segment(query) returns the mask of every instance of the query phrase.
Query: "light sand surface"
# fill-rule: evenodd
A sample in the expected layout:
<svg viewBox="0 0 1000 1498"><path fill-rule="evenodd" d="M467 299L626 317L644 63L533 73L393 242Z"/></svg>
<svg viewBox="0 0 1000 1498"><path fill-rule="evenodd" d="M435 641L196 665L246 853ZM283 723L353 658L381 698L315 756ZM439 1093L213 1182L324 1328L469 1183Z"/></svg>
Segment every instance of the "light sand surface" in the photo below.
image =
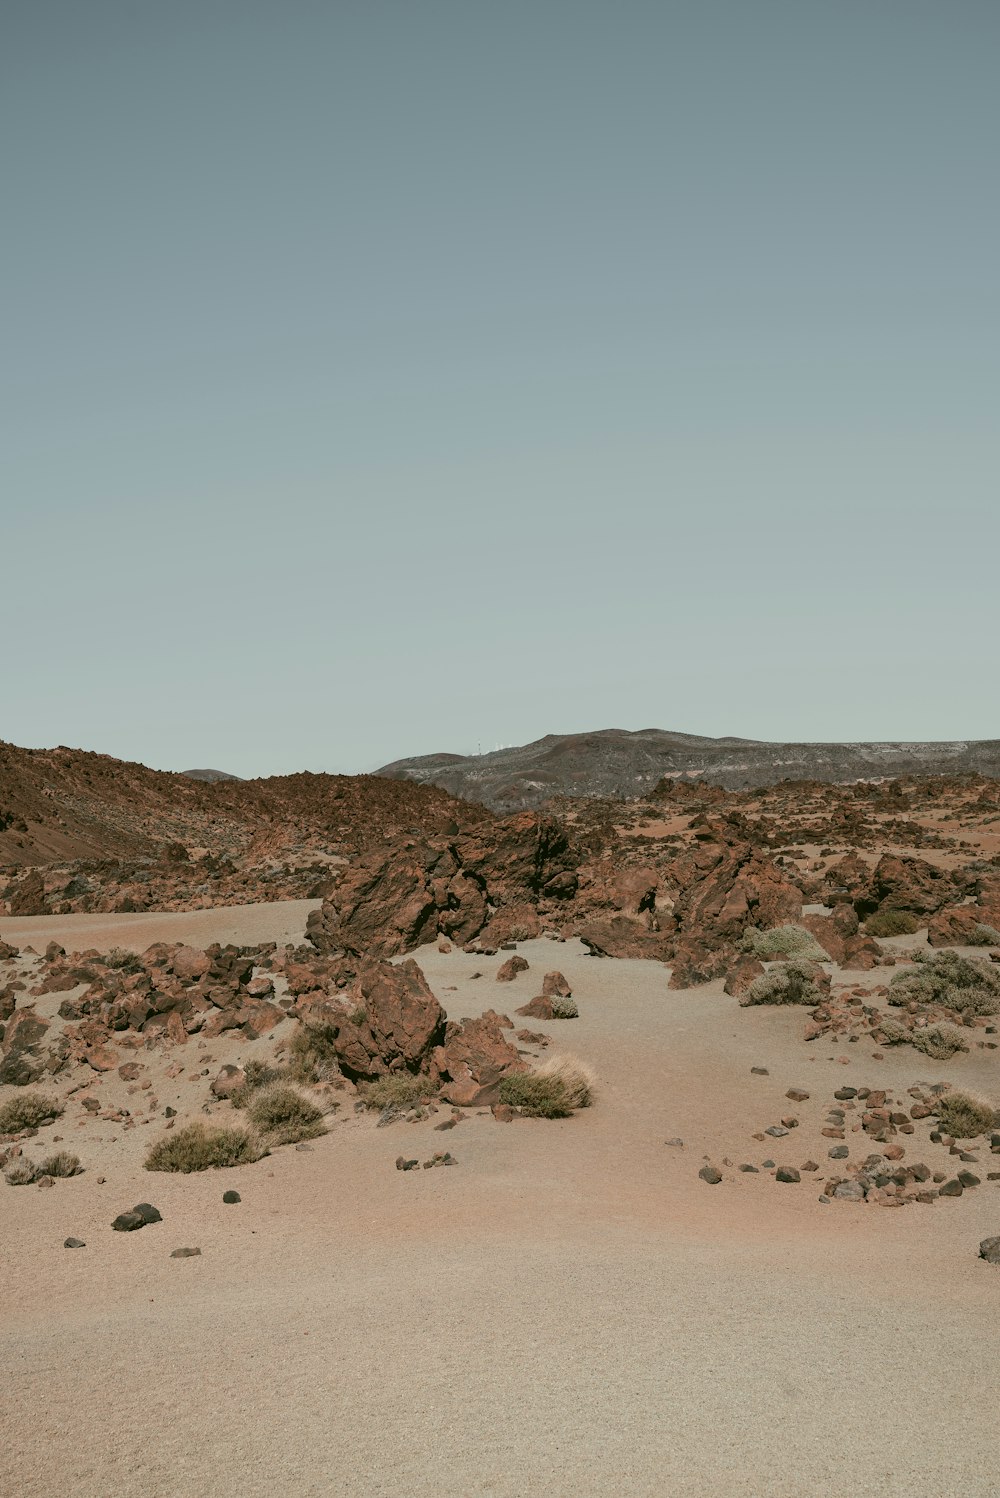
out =
<svg viewBox="0 0 1000 1498"><path fill-rule="evenodd" d="M302 940L308 913L322 903L318 900L296 900L175 912L78 914L9 918L0 918L0 939L21 948L29 945L41 952L50 941L56 941L68 951L97 949L105 952L117 946L141 952L156 942L186 942L203 947L216 943L250 945L271 941L281 944Z"/></svg>
<svg viewBox="0 0 1000 1498"><path fill-rule="evenodd" d="M144 1173L140 1157L158 1123L98 1143L88 1123L72 1140L73 1102L56 1128L84 1157L87 1173L46 1191L0 1186L3 1277L0 1492L24 1498L205 1498L231 1488L243 1497L410 1494L452 1498L633 1494L661 1498L994 1498L1000 1487L997 1352L1000 1329L1000 1272L977 1259L979 1239L1000 1231L1000 1189L985 1183L959 1200L894 1210L817 1202L826 1165L818 1129L834 1087L951 1079L996 1092L997 1052L976 1052L943 1066L898 1050L875 1062L869 1046L802 1042L803 1012L740 1008L716 986L671 993L659 964L592 960L577 944L521 943L531 969L510 985L493 981L500 958L417 953L435 991L454 1017L525 1003L552 966L571 978L581 1019L531 1026L594 1065L601 1082L595 1107L569 1120L498 1122L475 1113L446 1134L433 1132L434 1120L379 1128L347 1103L326 1137L238 1170L183 1177ZM703 1159L762 1162L770 1149L779 1163L819 1159L825 1169L791 1186L729 1170L714 1189L696 1178ZM789 1110L788 1087L809 1090L793 1135L765 1146L748 1137ZM156 1203L165 1220L134 1235L110 1233L111 1217L142 1199ZM460 1162L453 1168L397 1173L393 1160L449 1148ZM208 1092L195 1043L177 1050L195 1110ZM926 1135L906 1141L910 1158L926 1157ZM201 1246L201 1258L170 1260L179 1245ZM243 1193L238 1207L220 1202L228 1186ZM69 1233L86 1239L86 1250L64 1250Z"/></svg>

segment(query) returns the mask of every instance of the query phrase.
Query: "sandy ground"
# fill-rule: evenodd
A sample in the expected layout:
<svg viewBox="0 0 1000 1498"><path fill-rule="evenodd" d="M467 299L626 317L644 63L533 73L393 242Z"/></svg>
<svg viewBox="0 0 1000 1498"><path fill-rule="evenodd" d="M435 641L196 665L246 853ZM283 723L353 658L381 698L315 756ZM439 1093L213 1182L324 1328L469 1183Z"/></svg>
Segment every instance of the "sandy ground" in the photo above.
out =
<svg viewBox="0 0 1000 1498"><path fill-rule="evenodd" d="M117 946L142 952L153 943L185 941L202 948L213 943L251 945L272 941L281 944L302 940L308 913L322 903L318 900L300 900L177 912L52 915L16 918L0 917L0 939L20 948L30 946L41 953L49 942L56 941L68 951L94 949L105 952Z"/></svg>
<svg viewBox="0 0 1000 1498"><path fill-rule="evenodd" d="M834 1087L950 1079L997 1093L998 1052L978 1052L938 1065L903 1048L876 1062L868 1045L802 1044L803 1012L740 1008L716 986L670 993L660 965L592 960L575 944L521 943L531 970L507 986L492 980L500 960L418 952L431 984L453 1016L512 1009L538 992L540 974L557 966L569 976L582 1012L579 1021L529 1025L593 1064L601 1080L596 1106L570 1120L498 1122L476 1113L445 1134L433 1132L439 1118L380 1129L346 1103L323 1138L242 1169L180 1178L143 1172L140 1159L160 1120L124 1133L77 1123L72 1100L56 1131L84 1156L87 1173L46 1190L0 1187L3 1276L0 1492L23 1498L207 1498L231 1487L247 1498L320 1495L525 1498L614 1493L675 1498L996 1498L1000 1460L996 1352L1000 1330L1000 1272L977 1259L979 1239L1000 1231L1000 1189L987 1181L958 1200L895 1210L818 1203L826 1163L818 1130ZM779 1164L818 1159L824 1169L792 1186L727 1168L718 1188L696 1178L703 1160L762 1163L769 1150L749 1136L789 1110L786 1089L808 1089L798 1130L768 1146ZM172 1052L186 1066L171 1092L197 1112L224 1051L217 1041ZM142 1199L156 1203L165 1221L130 1236L109 1231L111 1217ZM455 1168L397 1173L398 1153L424 1158L446 1147L458 1158ZM202 941L201 912L173 918L175 935ZM907 1156L932 1159L925 1136L912 1136ZM172 1261L171 1249L199 1245L202 1257ZM221 1204L227 1187L242 1192L240 1206ZM86 1250L63 1249L68 1234L86 1239Z"/></svg>

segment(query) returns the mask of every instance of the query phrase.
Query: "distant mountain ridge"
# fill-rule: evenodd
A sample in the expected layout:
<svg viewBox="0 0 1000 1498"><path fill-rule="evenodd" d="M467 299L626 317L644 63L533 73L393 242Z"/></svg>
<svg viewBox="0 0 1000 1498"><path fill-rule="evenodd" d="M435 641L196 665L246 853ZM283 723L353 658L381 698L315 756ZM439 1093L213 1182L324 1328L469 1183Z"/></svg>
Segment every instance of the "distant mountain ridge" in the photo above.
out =
<svg viewBox="0 0 1000 1498"><path fill-rule="evenodd" d="M604 729L580 734L549 735L527 745L471 756L440 753L397 760L375 772L381 776L433 784L453 794L503 812L537 806L553 796L637 797L648 793L663 777L701 779L729 790L763 787L787 779L809 779L839 783L909 774L976 773L1000 779L1000 740L968 740L937 742L772 743L730 736L717 738L653 729L635 731Z"/></svg>

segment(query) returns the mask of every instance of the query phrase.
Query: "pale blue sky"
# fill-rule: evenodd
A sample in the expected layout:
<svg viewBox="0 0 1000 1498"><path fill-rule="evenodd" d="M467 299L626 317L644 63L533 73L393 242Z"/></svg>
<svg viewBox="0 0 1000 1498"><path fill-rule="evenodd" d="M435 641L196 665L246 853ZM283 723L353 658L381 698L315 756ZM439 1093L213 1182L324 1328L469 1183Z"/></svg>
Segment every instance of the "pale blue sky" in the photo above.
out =
<svg viewBox="0 0 1000 1498"><path fill-rule="evenodd" d="M0 128L4 255L0 429L0 738L30 745L69 743L172 769L205 763L240 773L369 769L404 754L528 741L545 733L611 726L796 739L999 737L1000 182L1000 6L993 0L606 0L381 0L120 0L0 0Z"/></svg>

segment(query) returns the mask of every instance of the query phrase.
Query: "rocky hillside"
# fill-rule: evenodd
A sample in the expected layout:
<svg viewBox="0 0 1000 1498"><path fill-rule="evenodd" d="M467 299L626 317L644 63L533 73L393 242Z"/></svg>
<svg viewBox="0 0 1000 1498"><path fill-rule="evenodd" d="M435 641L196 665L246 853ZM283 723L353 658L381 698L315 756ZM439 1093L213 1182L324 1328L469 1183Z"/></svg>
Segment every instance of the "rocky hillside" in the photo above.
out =
<svg viewBox="0 0 1000 1498"><path fill-rule="evenodd" d="M106 756L72 749L28 750L0 742L0 869L70 860L156 858L172 843L230 857L252 847L257 860L309 849L348 856L382 839L410 831L438 832L459 820L466 823L488 816L480 807L460 805L437 787L390 782L370 776L299 774L249 781L228 778L211 782L181 774L161 772Z"/></svg>
<svg viewBox="0 0 1000 1498"><path fill-rule="evenodd" d="M477 756L462 756L442 753L399 760L378 770L379 776L436 785L461 798L478 801L501 813L539 806L553 796L635 797L645 795L663 778L699 780L731 790L751 789L798 779L842 783L907 775L976 773L1000 779L1000 740L939 742L813 744L764 742L732 737L710 738L653 729L634 731L610 729L572 735L549 735L531 744Z"/></svg>

